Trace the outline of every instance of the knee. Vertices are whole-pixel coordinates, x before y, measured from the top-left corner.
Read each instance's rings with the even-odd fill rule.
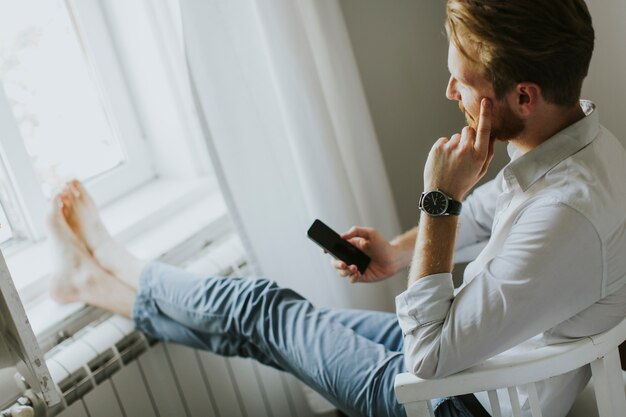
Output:
[[[247,280],[245,293],[246,303],[249,307],[254,307],[259,312],[267,312],[267,311],[277,307],[284,301],[297,299],[300,300],[304,298],[292,290],[287,288],[281,287],[274,281],[262,278],[258,279],[251,279]]]
[[[239,294],[241,295],[239,316],[241,325],[243,329],[257,329],[266,327],[268,325],[275,325],[280,321],[284,319],[286,310],[295,303],[302,302],[304,298],[291,289],[280,287],[276,282],[266,279],[249,279],[245,284],[245,289]]]

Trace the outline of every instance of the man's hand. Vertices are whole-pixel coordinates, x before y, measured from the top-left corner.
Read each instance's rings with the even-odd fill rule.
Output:
[[[458,201],[462,201],[466,195],[471,189],[485,174],[494,154],[494,144],[490,139],[492,111],[492,102],[484,97],[481,102],[481,107],[477,131],[470,127],[465,127],[460,134],[456,134],[449,138],[440,138],[431,149],[424,169],[424,185],[426,191],[438,188]]]
[[[352,283],[361,282],[375,282],[383,280],[391,276],[397,272],[398,268],[398,254],[396,249],[376,230],[372,228],[360,227],[353,227],[347,233],[340,235],[343,239],[347,240],[370,257],[371,261],[364,274],[360,273],[355,265],[346,265],[346,263],[333,258],[331,263],[342,277],[348,277]]]

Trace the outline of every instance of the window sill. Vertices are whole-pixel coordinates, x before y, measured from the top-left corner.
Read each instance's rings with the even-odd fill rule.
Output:
[[[115,239],[122,243],[135,255],[143,259],[172,258],[188,256],[198,245],[202,245],[231,229],[226,207],[214,180],[202,179],[198,180],[156,180],[101,210],[103,221]],[[6,259],[12,276],[17,277],[16,282],[33,330],[45,349],[50,346],[50,337],[56,335],[70,317],[94,318],[103,313],[80,304],[58,305],[47,295],[47,285],[52,265],[52,254],[45,240]]]

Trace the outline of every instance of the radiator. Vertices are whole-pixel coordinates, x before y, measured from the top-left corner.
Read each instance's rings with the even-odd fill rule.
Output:
[[[293,377],[248,359],[220,357],[212,353],[194,350],[183,346],[153,341],[134,329],[132,322],[117,316],[107,316],[90,325],[57,346],[45,356],[51,375],[63,398],[62,403],[47,411],[47,416],[76,417],[214,417],[313,417],[312,412],[303,393],[301,384]],[[186,269],[210,275],[245,274],[245,255],[237,236],[232,236],[214,244],[183,264]]]
[[[112,317],[87,329],[66,345],[59,346],[58,351],[47,361],[53,378],[57,383],[63,398],[63,404],[48,414],[64,417],[87,416],[91,417],[192,416],[252,417],[311,416],[299,387],[290,376],[246,359],[234,358],[223,358],[208,352],[196,351],[179,345],[155,343],[133,329],[132,323],[118,317]]]

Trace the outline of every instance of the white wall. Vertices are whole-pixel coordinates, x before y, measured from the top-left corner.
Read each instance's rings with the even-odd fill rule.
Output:
[[[622,0],[586,0],[593,19],[596,36],[595,50],[588,77],[585,82],[583,89],[583,97],[593,100],[598,106],[601,123],[615,134],[626,147],[626,28],[624,24],[626,20],[626,2]]]
[[[456,104],[445,99],[445,89],[448,78],[446,59],[447,53],[447,41],[443,31],[445,12],[445,0],[397,0],[390,2],[375,0],[341,0],[342,8],[359,67],[402,225],[408,229],[416,224],[418,195],[422,190],[422,170],[429,149],[437,138],[458,132],[464,122]],[[602,123],[626,143],[626,30],[623,25],[626,20],[626,3],[622,0],[588,0],[597,35],[596,48],[589,76],[584,86],[583,97],[591,99],[598,104]],[[494,175],[508,160],[504,146],[500,145],[490,175]]]

